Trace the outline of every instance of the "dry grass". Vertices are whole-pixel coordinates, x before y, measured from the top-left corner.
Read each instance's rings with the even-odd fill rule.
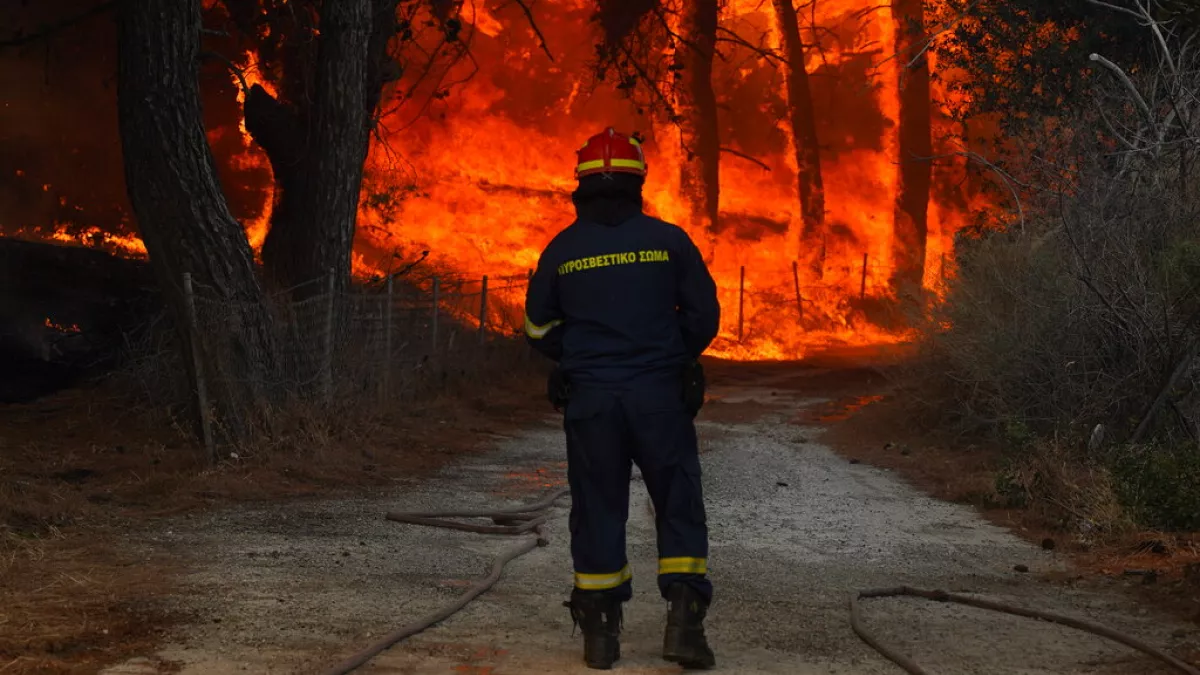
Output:
[[[1200,625],[1200,536],[1140,530],[1132,525],[1115,496],[1110,477],[1100,469],[1083,465],[1062,449],[1045,449],[1013,464],[999,443],[969,442],[948,429],[921,423],[921,406],[893,385],[863,393],[884,397],[850,415],[840,414],[855,397],[832,403],[823,416],[829,428],[822,439],[849,460],[888,469],[934,498],[975,506],[986,519],[1037,545],[1053,548],[1067,557],[1070,571],[1049,580],[1069,584],[1104,584],[1120,586],[1142,602],[1166,609]],[[1023,500],[1014,500],[1003,487],[1017,482],[1029,488]]]
[[[103,528],[35,540],[17,539],[10,533],[0,565],[0,594],[4,599],[4,611],[0,613],[0,673],[93,673],[101,666],[149,649],[168,629],[174,618],[163,611],[157,600],[170,591],[172,566],[165,560],[143,557],[105,542],[109,535]]]
[[[1200,625],[1200,540],[1196,536],[1154,532],[1130,532],[1118,539],[1111,539],[1101,545],[1084,549],[1075,548],[1069,551],[1070,568],[1050,576],[1049,580],[1063,585],[1116,588],[1146,606],[1152,606],[1172,613],[1187,621]],[[1191,655],[1180,654],[1194,661],[1200,657],[1200,650],[1194,650]]]
[[[135,653],[148,653],[172,620],[155,600],[174,591],[174,569],[168,559],[146,559],[124,547],[128,532],[147,519],[233,502],[345,494],[435,469],[456,457],[487,447],[494,438],[526,425],[551,411],[543,398],[544,384],[533,363],[521,361],[520,366],[492,364],[486,369],[459,362],[440,384],[439,392],[419,400],[324,409],[295,407],[276,417],[273,435],[261,437],[259,444],[224,450],[220,462],[212,464],[167,407],[138,402],[114,381],[70,391],[31,405],[0,407],[0,598],[0,673],[83,673]]]
[[[478,447],[483,439],[515,428],[549,410],[540,397],[542,386],[536,376],[513,374],[470,392],[446,393],[393,410],[372,410],[354,414],[348,409],[317,415],[314,411],[292,410],[280,425],[281,433],[259,449],[231,451],[213,465],[195,443],[168,425],[121,414],[122,399],[101,387],[71,391],[42,403],[0,409],[4,443],[0,451],[0,528],[22,536],[39,536],[105,515],[166,514],[201,506],[217,499],[273,499],[366,484],[385,484],[398,477],[440,466],[447,459]]]
[[[1136,530],[1136,526],[1125,505],[1121,503],[1116,480],[1108,469],[1098,462],[1090,459],[1079,449],[1051,439],[1036,442],[1033,447],[1015,456],[1006,456],[1003,467],[996,479],[996,489],[1008,504],[1024,507],[1037,513],[1040,518],[1060,531],[1073,533],[1082,543],[1089,544],[1099,541],[1118,539]]]

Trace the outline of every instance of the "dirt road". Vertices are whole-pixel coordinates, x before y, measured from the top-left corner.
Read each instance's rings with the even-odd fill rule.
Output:
[[[967,592],[1096,620],[1165,647],[1191,636],[1188,627],[1132,607],[1118,595],[1064,589],[1037,580],[1038,574],[1059,564],[1054,557],[981,520],[969,509],[931,500],[877,469],[849,463],[820,444],[820,428],[792,425],[796,410],[822,402],[789,385],[821,371],[797,368],[745,372],[712,391],[724,404],[760,409],[764,416],[749,422],[702,422],[704,479],[711,532],[711,573],[717,591],[709,629],[720,672],[752,674],[879,674],[901,672],[863,645],[848,628],[846,599],[854,589],[902,584]],[[565,481],[562,434],[553,418],[543,426],[497,442],[494,450],[392,491],[355,500],[319,501],[237,509],[173,520],[139,538],[146,550],[164,547],[186,554],[194,569],[175,608],[194,617],[163,651],[109,670],[110,675],[150,674],[172,661],[186,673],[314,673],[382,634],[451,600],[513,542],[505,538],[393,524],[382,520],[385,510],[510,505],[531,500]],[[545,530],[551,544],[515,561],[497,587],[449,621],[392,649],[359,671],[365,673],[512,675],[589,672],[580,662],[580,642],[561,603],[570,590],[566,500],[562,501]],[[1068,629],[956,607],[882,599],[865,607],[870,626],[937,674],[989,674],[1165,673],[1162,667],[1126,649]],[[627,608],[620,673],[677,673],[657,657],[665,608],[654,590],[654,530],[644,488],[635,476],[629,534],[636,598]],[[1029,574],[1013,572],[1014,565],[1027,565]]]

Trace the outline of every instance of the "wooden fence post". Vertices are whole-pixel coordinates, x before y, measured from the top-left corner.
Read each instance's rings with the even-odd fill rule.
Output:
[[[391,369],[393,357],[392,350],[393,312],[394,302],[394,285],[392,276],[389,272],[387,281],[384,320],[385,324],[384,329],[385,333],[384,358],[382,380],[382,395],[386,399],[389,394]]]
[[[439,276],[432,276],[432,298],[431,321],[431,341],[433,352],[436,355],[438,348],[439,316],[440,298],[440,283]]]
[[[322,369],[322,396],[326,404],[331,404],[333,392],[333,367],[334,319],[336,304],[336,279],[334,269],[330,268],[328,272],[327,289],[327,302],[325,322],[325,334]]]
[[[795,293],[798,316],[798,323],[802,323],[803,319],[803,306],[798,274],[798,263],[793,260],[792,267]]]
[[[196,392],[202,439],[207,454],[211,463],[215,463],[218,459],[212,432],[211,412],[208,405],[205,374],[198,344],[199,337],[198,322],[192,280],[190,272],[182,274],[188,319],[188,327],[190,349],[196,376]]]
[[[479,323],[479,342],[482,346],[486,341],[487,329],[486,325],[487,319],[488,279],[488,275],[483,275],[481,282],[481,293]]]
[[[745,266],[740,266],[739,296],[738,323],[738,341],[741,342],[744,334],[744,293],[745,271]]]
[[[862,271],[860,291],[860,300],[865,299],[865,295],[867,283],[868,267],[868,253],[864,253],[863,256]]]

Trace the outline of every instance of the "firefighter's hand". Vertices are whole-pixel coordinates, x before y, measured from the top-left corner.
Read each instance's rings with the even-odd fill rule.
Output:
[[[569,397],[569,386],[564,374],[558,366],[555,366],[548,377],[547,390],[548,399],[554,407],[556,411],[561,411],[565,406]]]
[[[703,406],[706,389],[706,380],[702,365],[697,361],[685,366],[683,381],[683,395],[685,406],[690,415],[694,418]]]

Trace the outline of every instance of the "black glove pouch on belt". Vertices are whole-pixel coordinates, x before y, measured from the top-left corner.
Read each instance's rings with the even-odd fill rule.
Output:
[[[703,367],[699,362],[694,362],[685,367],[683,375],[683,397],[686,408],[691,416],[695,417],[703,406],[706,388],[706,382]]]
[[[567,380],[560,368],[556,366],[551,372],[549,376],[547,385],[548,389],[547,392],[548,398],[556,411],[561,411],[565,406],[569,398],[569,385]]]

